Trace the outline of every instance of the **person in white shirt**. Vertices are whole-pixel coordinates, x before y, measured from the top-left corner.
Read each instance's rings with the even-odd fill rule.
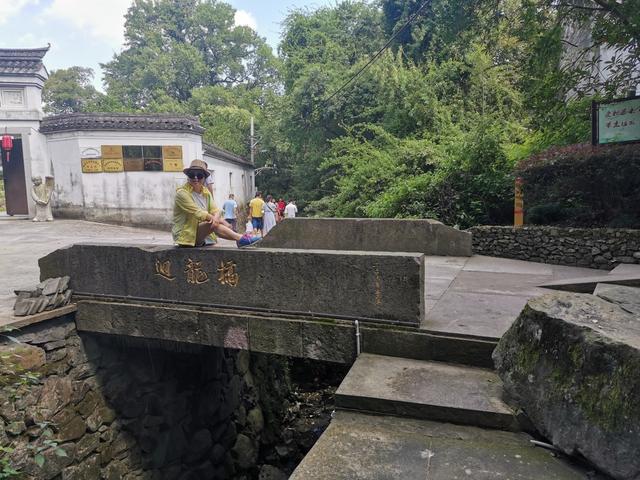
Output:
[[[205,185],[207,189],[208,189],[212,196],[214,195],[214,176],[212,171],[208,169],[208,165],[207,164],[207,169],[210,174],[210,175],[205,178]]]
[[[298,211],[297,206],[296,206],[294,201],[292,200],[291,199],[285,208],[285,218],[295,218]]]

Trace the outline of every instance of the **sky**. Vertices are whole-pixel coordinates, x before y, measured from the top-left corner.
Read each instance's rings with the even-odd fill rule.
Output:
[[[51,48],[43,60],[49,71],[74,66],[91,67],[95,74],[94,84],[102,90],[100,64],[111,60],[114,54],[122,51],[124,15],[132,2],[128,0],[0,0],[0,48],[39,48],[51,43]],[[250,26],[271,45],[275,53],[280,36],[281,24],[289,11],[299,8],[315,9],[327,5],[336,4],[335,0],[227,0],[236,10],[235,20],[237,24]]]

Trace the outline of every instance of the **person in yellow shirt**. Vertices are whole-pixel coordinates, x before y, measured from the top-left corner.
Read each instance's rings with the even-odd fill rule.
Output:
[[[265,202],[262,198],[262,193],[259,191],[255,194],[255,198],[250,201],[249,206],[249,213],[251,220],[254,232],[259,232],[262,237],[263,226],[264,206]]]
[[[248,234],[241,235],[233,231],[231,227],[221,216],[221,210],[216,207],[210,192],[204,185],[205,178],[210,174],[204,161],[196,159],[192,161],[189,167],[182,170],[188,178],[188,182],[177,189],[174,205],[172,235],[175,243],[180,246],[189,247],[211,245],[215,243],[216,234],[222,238],[236,241],[237,247],[244,247],[260,241],[260,237],[253,237]]]

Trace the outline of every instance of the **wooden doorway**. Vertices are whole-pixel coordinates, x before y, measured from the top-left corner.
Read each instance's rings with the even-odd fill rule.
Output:
[[[10,153],[9,161],[7,161],[6,152],[2,151],[2,161],[6,211],[8,215],[28,215],[28,205],[23,154],[22,143],[21,139],[14,139],[13,143],[13,147]]]

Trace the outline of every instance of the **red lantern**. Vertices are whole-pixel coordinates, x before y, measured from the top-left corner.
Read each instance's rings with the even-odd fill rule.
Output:
[[[9,135],[5,133],[2,137],[1,142],[2,150],[6,151],[6,159],[8,163],[9,161],[10,151],[12,150],[13,146],[13,138]]]

